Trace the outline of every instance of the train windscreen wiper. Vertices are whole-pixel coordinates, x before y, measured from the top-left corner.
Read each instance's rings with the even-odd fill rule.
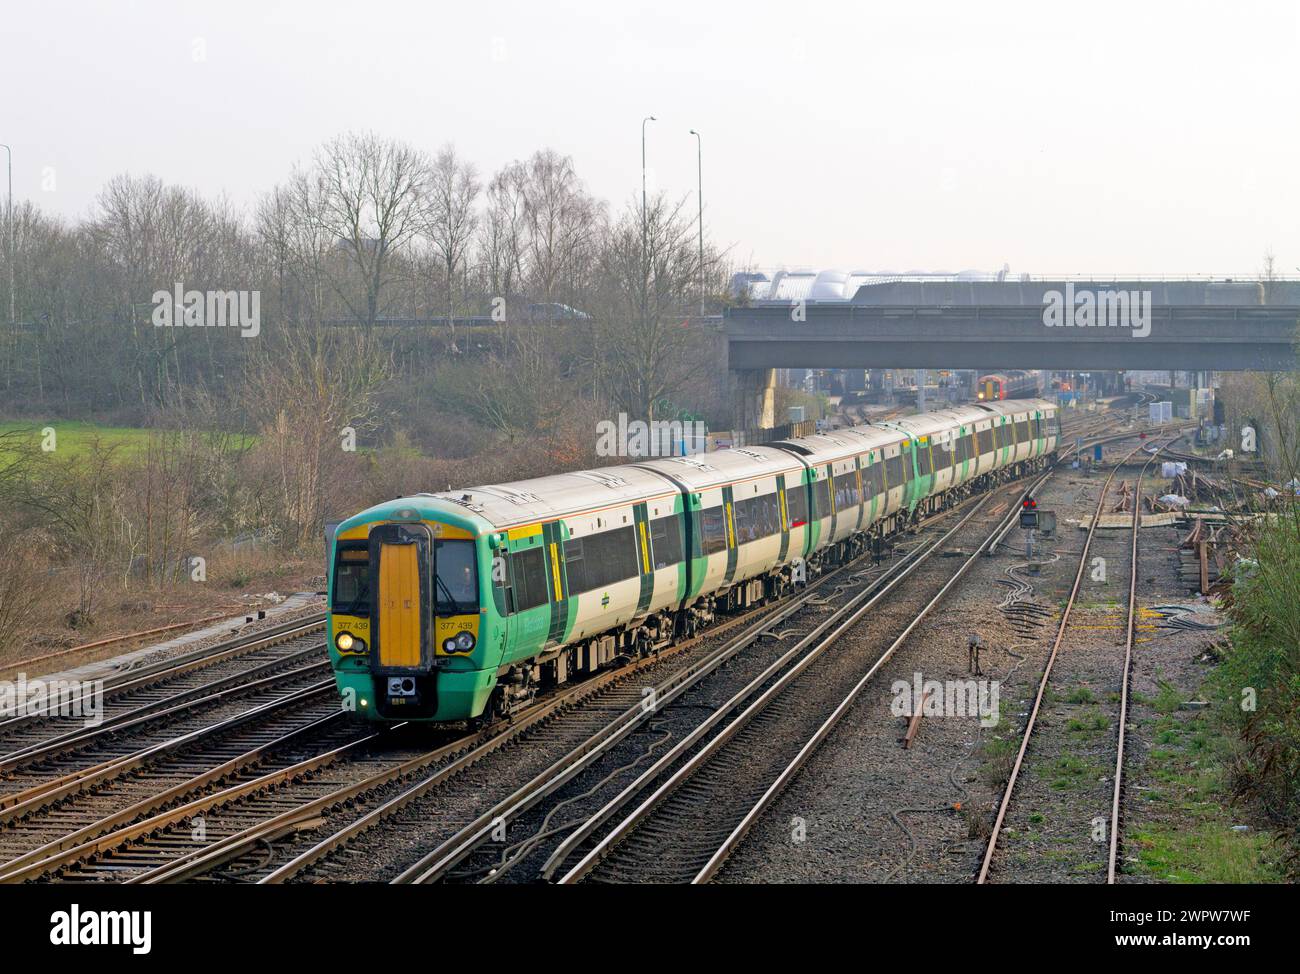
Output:
[[[448,587],[441,577],[435,573],[435,579],[438,586],[446,597],[447,601],[451,607],[453,613],[458,615],[465,614],[469,611],[458,602],[451,594]]]

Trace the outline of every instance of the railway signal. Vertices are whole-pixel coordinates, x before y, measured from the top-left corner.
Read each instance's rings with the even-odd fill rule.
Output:
[[[1020,528],[1030,530],[1036,529],[1039,525],[1039,515],[1037,509],[1037,502],[1033,497],[1024,499],[1020,514]]]

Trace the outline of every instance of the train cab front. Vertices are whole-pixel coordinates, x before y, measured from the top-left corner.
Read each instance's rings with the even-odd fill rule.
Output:
[[[479,559],[472,533],[452,525],[414,519],[407,521],[381,521],[339,533],[330,587],[332,655],[344,706],[371,720],[459,720],[478,716],[490,694],[496,673],[480,666],[479,642],[485,636],[480,609]]]

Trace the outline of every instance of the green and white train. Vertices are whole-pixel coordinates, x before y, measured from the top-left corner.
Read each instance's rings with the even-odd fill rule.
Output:
[[[923,516],[951,505],[969,494],[1042,467],[1053,458],[1061,438],[1056,405],[1034,399],[985,403],[741,449],[643,461],[505,484],[400,498],[365,510],[339,525],[331,555],[329,645],[336,680],[346,705],[371,720],[455,721],[508,714],[530,701],[540,688],[561,684],[692,635],[723,614],[779,596],[828,565],[854,557]]]

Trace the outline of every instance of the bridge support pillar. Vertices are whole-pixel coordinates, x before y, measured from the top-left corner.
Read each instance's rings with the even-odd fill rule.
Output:
[[[754,370],[733,370],[729,373],[733,414],[733,424],[737,430],[775,427],[775,369],[758,369]]]

